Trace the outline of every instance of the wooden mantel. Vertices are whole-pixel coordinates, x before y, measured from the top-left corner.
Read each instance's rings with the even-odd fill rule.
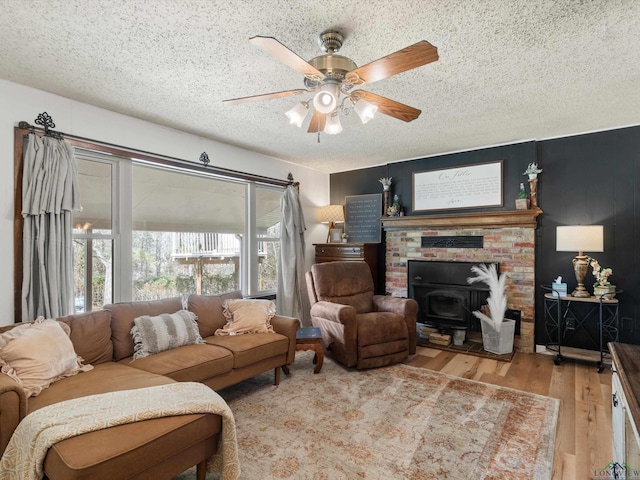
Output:
[[[537,216],[544,212],[540,209],[536,209],[505,211],[447,214],[420,216],[381,217],[382,225],[385,230],[392,230],[412,228],[440,228],[444,227],[448,228],[467,227],[490,228],[516,227],[529,228],[536,228],[537,224]]]

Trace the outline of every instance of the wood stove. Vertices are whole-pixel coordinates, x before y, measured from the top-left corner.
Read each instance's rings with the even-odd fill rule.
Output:
[[[480,330],[479,322],[471,312],[478,310],[485,304],[489,294],[489,287],[481,283],[468,284],[467,278],[475,276],[470,267],[480,264],[476,262],[429,261],[409,260],[408,265],[408,296],[416,300],[419,306],[417,322],[440,330],[451,329],[459,329]],[[499,264],[495,263],[496,267],[499,273]]]

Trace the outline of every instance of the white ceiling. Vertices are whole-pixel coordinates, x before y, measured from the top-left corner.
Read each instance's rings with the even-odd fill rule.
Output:
[[[334,172],[497,144],[552,137],[638,124],[640,116],[640,0],[223,0],[0,0],[0,77],[97,106],[245,148],[327,172]],[[367,85],[366,90],[421,109],[423,114],[410,124],[380,114],[365,126],[353,115],[343,120],[344,132],[335,136],[309,134],[289,124],[283,114],[301,97],[276,99],[231,106],[222,104],[222,100],[303,87],[302,76],[247,41],[254,35],[273,36],[307,61],[321,53],[317,43],[318,34],[329,28],[341,31],[347,39],[339,53],[362,65],[424,39],[438,47],[440,61]]]

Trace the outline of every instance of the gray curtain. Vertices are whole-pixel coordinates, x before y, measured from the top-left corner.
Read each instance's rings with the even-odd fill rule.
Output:
[[[73,259],[72,236],[72,211],[80,208],[76,162],[72,147],[63,140],[47,136],[39,137],[30,133],[25,147],[22,190],[23,248],[22,321],[30,321],[41,315],[48,319],[73,313]]]
[[[294,186],[288,186],[283,194],[280,204],[281,208],[281,225],[280,252],[278,270],[278,279],[276,305],[278,314],[298,318],[304,326],[311,326],[310,305],[306,290],[305,275],[305,249],[304,232],[306,228],[304,217],[297,190]]]

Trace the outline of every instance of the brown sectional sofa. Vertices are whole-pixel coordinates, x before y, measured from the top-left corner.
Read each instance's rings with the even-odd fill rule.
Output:
[[[198,381],[218,390],[271,369],[275,370],[275,384],[279,382],[280,367],[290,364],[295,360],[295,334],[301,323],[297,319],[277,316],[271,321],[276,333],[266,333],[217,337],[212,334],[226,323],[221,308],[226,298],[242,298],[240,291],[216,296],[189,296],[187,308],[196,314],[200,332],[206,343],[183,346],[133,361],[133,341],[130,334],[134,317],[174,312],[183,308],[180,297],[154,301],[106,305],[103,311],[69,316],[58,319],[70,326],[70,338],[76,351],[94,369],[58,381],[34,397],[27,398],[18,384],[5,374],[0,374],[0,454],[4,451],[13,432],[22,418],[31,412],[50,404],[83,396],[122,390],[136,389],[179,381]],[[124,425],[85,434],[62,441],[50,448],[44,463],[45,474],[50,480],[66,479],[169,479],[193,465],[199,464],[198,478],[203,478],[206,459],[216,451],[221,430],[221,417],[209,413],[162,418]],[[3,327],[0,332],[14,327]]]

